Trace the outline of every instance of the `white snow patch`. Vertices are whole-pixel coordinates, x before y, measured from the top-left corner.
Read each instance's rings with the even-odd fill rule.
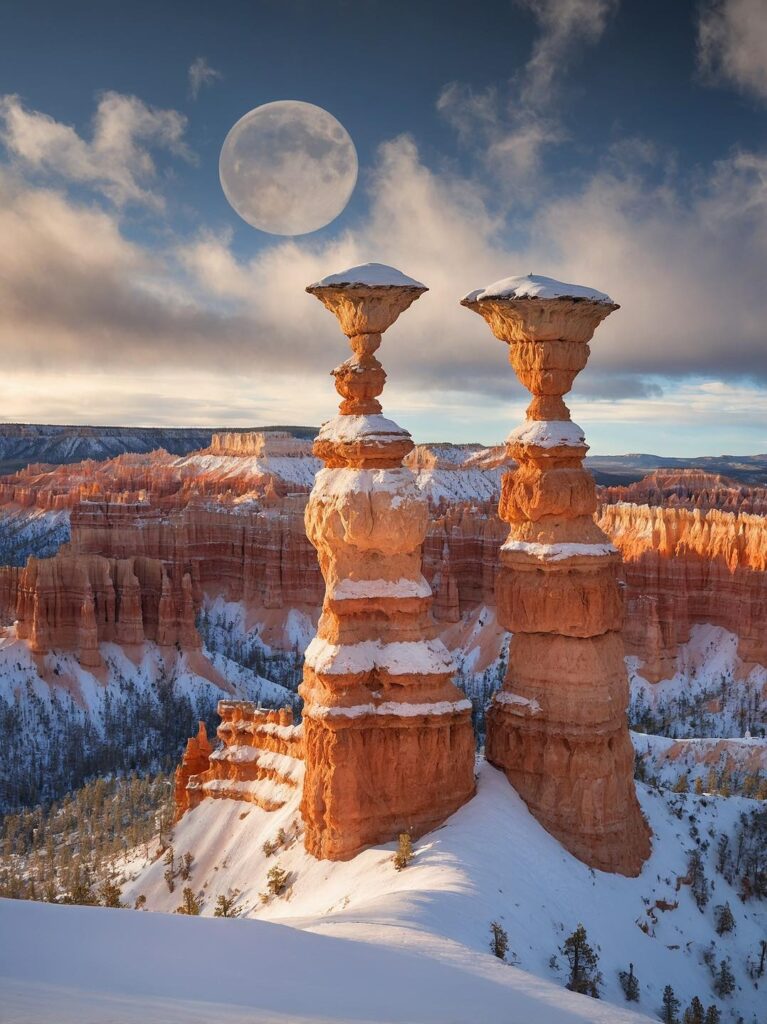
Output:
[[[408,674],[443,674],[452,672],[454,667],[451,656],[441,639],[384,643],[377,640],[362,641],[356,644],[334,644],[315,636],[305,653],[305,664],[318,673],[336,675],[359,674],[381,669],[391,675]]]
[[[513,299],[524,298],[549,299],[570,298],[584,299],[596,302],[613,304],[613,300],[605,293],[589,287],[565,283],[545,276],[531,274],[523,276],[514,276],[499,280],[485,287],[471,292],[464,297],[464,301],[499,298]]]
[[[543,543],[514,540],[508,540],[501,546],[501,551],[516,552],[528,554],[546,561],[557,561],[578,556],[600,557],[617,554],[617,548],[609,543],[579,543],[575,542]]]
[[[410,580],[403,577],[396,581],[391,581],[382,579],[366,580],[343,579],[332,590],[329,595],[332,600],[351,600],[363,598],[428,598],[432,592],[428,583],[422,575],[418,580]]]
[[[418,500],[420,496],[413,473],[405,467],[385,469],[358,469],[345,467],[343,468],[326,468],[317,473],[312,493],[314,500],[327,500],[358,493],[373,495],[378,494],[387,494],[402,499]]]
[[[421,715],[445,715],[471,709],[471,701],[466,699],[452,702],[444,701],[416,704],[412,703],[389,701],[376,704],[371,703],[346,707],[313,706],[304,710],[304,715],[309,717],[320,718],[340,717],[355,718],[371,715],[392,715],[400,717],[417,717]]]
[[[317,288],[338,285],[361,285],[375,287],[413,287],[425,290],[425,285],[409,277],[394,267],[378,263],[366,263],[325,277],[319,281],[309,286],[309,288]]]
[[[410,438],[410,434],[395,422],[381,415],[339,415],[322,425],[318,435],[318,440],[345,442],[364,441],[368,442],[373,441],[386,442],[394,437],[401,438]]]
[[[508,441],[526,444],[548,449],[561,446],[574,447],[582,447],[585,443],[585,435],[581,427],[572,421],[528,420],[525,423],[514,429],[508,437]]]
[[[517,694],[507,691],[500,691],[496,692],[493,699],[497,702],[504,705],[517,707],[521,710],[527,710],[532,716],[541,712],[541,706],[537,700],[525,698]]]

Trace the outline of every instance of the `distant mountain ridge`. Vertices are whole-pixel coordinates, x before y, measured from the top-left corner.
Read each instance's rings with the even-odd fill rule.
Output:
[[[265,432],[286,431],[297,437],[313,439],[318,429],[310,426],[280,425],[249,427],[140,427],[1,423],[0,428],[0,474],[12,473],[32,463],[64,464],[82,461],[86,459],[103,460],[125,453],[147,453],[160,448],[176,455],[185,455],[192,451],[208,447],[214,433],[241,433],[253,430]]]
[[[106,460],[124,453],[147,453],[161,447],[174,455],[184,455],[210,446],[213,433],[232,433],[285,431],[298,438],[313,439],[318,431],[318,427],[303,425],[276,425],[245,427],[144,427],[0,423],[0,475],[14,472],[32,463],[67,464],[89,459]],[[587,458],[586,463],[598,482],[605,485],[628,485],[656,470],[693,469],[727,476],[741,483],[767,484],[767,454],[706,456],[684,458],[642,453],[629,453],[624,455],[595,455]],[[478,451],[485,449],[482,445],[431,444],[425,447],[436,449],[452,449],[476,447]]]

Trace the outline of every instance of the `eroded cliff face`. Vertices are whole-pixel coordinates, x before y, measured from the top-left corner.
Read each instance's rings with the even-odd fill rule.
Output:
[[[673,676],[678,646],[689,641],[691,625],[702,622],[722,626],[739,637],[739,655],[744,662],[767,664],[767,532],[767,520],[762,516],[713,510],[706,511],[621,503],[601,506],[599,523],[622,553],[627,592],[627,615],[624,633],[628,651],[641,659],[640,673],[652,683]]]
[[[30,559],[19,580],[16,607],[16,636],[28,640],[32,653],[45,654],[52,650],[75,652],[82,666],[96,668],[102,664],[99,648],[100,642],[111,641],[124,645],[138,645],[149,639],[163,646],[192,650],[199,648],[200,639],[195,626],[195,610],[190,576],[186,574],[169,575],[159,560],[140,557],[116,559],[65,551],[49,559]]]
[[[216,732],[221,746],[212,751],[202,722],[197,737],[190,738],[181,764],[176,772],[175,787],[176,820],[206,798],[228,798],[253,803],[267,811],[277,810],[284,805],[301,785],[304,772],[302,727],[294,724],[292,710],[285,708],[278,710],[266,710],[249,701],[219,701],[218,711],[221,720]]]

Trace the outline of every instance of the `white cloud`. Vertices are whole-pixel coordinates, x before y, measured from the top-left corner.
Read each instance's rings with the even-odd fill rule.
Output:
[[[188,70],[189,91],[193,99],[197,98],[202,88],[213,85],[217,80],[221,80],[223,76],[221,72],[210,66],[207,60],[204,56],[199,56],[193,61]]]
[[[539,32],[527,64],[510,80],[507,94],[502,95],[495,86],[479,92],[459,82],[448,83],[438,98],[437,108],[457,132],[460,141],[483,154],[484,164],[493,176],[504,184],[513,198],[530,198],[530,187],[540,173],[546,148],[566,139],[556,108],[562,81],[573,64],[601,39],[619,0],[517,0],[517,7],[530,11],[538,24]]]
[[[180,112],[150,107],[135,97],[108,92],[100,97],[94,118],[91,141],[85,140],[70,126],[57,121],[45,113],[25,108],[17,95],[0,96],[0,139],[10,154],[23,166],[70,182],[88,185],[107,197],[118,207],[134,202],[160,210],[163,205],[163,197],[149,187],[154,184],[158,172],[150,149],[163,150],[186,160],[194,159],[184,139],[187,120]]]
[[[767,3],[763,0],[708,0],[701,6],[698,29],[699,62],[703,71],[716,79],[727,81],[739,90],[767,101]]]

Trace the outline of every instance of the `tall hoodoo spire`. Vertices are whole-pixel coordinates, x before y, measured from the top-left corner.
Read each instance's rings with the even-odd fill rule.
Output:
[[[633,779],[633,753],[625,716],[628,694],[622,636],[623,603],[617,576],[621,556],[592,519],[597,506],[594,480],[582,463],[588,449],[582,430],[572,422],[563,398],[588,360],[590,339],[599,323],[619,306],[601,292],[532,275],[504,280],[466,296],[461,304],[483,316],[496,337],[508,344],[510,361],[520,381],[533,395],[524,424],[511,433],[506,448],[519,467],[504,476],[499,513],[511,528],[501,551],[496,590],[499,621],[513,633],[506,679],[487,715],[487,758],[507,775],[538,820],[576,856],[596,868],[636,876],[650,851],[649,831],[638,806]]]
[[[437,635],[431,612],[432,593],[421,572],[421,548],[428,522],[428,507],[402,458],[414,447],[409,433],[382,415],[379,400],[387,376],[375,355],[383,333],[427,288],[390,267],[371,264],[328,277],[306,289],[336,315],[355,354],[333,371],[341,399],[340,414],[322,427],[313,449],[327,467],[318,473],[305,515],[307,535],[316,548],[327,588],[317,634],[306,651],[303,685],[306,770],[302,803],[307,851],[320,858],[347,859],[369,844],[394,839],[401,831],[419,835],[441,822],[472,795],[474,743],[469,702],[453,683],[454,663]]]

